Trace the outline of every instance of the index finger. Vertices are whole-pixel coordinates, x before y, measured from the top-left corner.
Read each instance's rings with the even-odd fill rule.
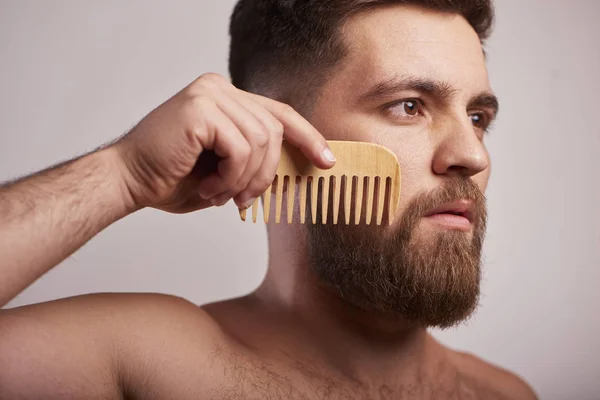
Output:
[[[301,150],[304,155],[317,167],[323,169],[328,169],[334,166],[336,160],[325,138],[303,117],[290,106],[286,104],[258,95],[251,93],[247,93],[252,99],[263,106],[276,118],[281,122],[284,127],[284,138],[290,143]]]

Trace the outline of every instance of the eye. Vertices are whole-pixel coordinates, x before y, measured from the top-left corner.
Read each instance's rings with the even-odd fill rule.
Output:
[[[412,100],[408,100],[400,103],[405,113],[412,116],[417,115],[419,110],[417,102]]]
[[[482,130],[486,130],[489,124],[489,119],[485,113],[475,113],[470,115],[470,116],[473,126],[477,128]]]
[[[418,116],[421,110],[421,106],[419,100],[415,99],[409,99],[396,102],[387,106],[387,108],[392,115],[396,117],[403,118],[410,118]]]

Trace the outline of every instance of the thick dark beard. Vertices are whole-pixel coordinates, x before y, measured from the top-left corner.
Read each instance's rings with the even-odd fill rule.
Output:
[[[329,289],[346,301],[364,310],[395,318],[401,318],[410,323],[426,327],[448,328],[454,326],[468,318],[477,306],[480,292],[481,256],[487,218],[485,197],[476,184],[469,179],[453,179],[445,182],[439,189],[418,195],[408,206],[397,229],[392,232],[386,232],[384,226],[316,224],[307,224],[310,262],[319,280]],[[429,238],[418,234],[418,224],[428,211],[445,203],[460,199],[470,199],[474,205],[474,230],[472,235],[461,231],[441,230]]]

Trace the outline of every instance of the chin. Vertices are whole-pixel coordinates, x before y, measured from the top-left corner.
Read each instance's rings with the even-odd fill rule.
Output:
[[[345,301],[363,310],[394,319],[401,318],[413,324],[426,327],[449,328],[469,318],[478,304],[480,285],[480,242],[464,232],[449,230],[435,230],[430,227],[423,229],[419,227],[410,233],[400,230],[385,237],[371,230],[367,232],[326,226],[312,226],[309,236],[311,265],[320,282]]]

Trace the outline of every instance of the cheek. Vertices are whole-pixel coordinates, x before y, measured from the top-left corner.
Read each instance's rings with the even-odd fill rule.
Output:
[[[401,168],[401,189],[399,207],[395,219],[399,221],[410,204],[415,198],[418,195],[429,189],[435,188],[439,183],[435,179],[431,171],[431,157],[425,146],[421,147],[415,146],[408,146],[403,143],[401,145],[397,144],[388,146],[393,149],[397,155]]]
[[[401,185],[402,189],[401,194],[401,207],[406,207],[415,196],[425,190],[438,186],[432,171],[432,156],[433,152],[431,144],[426,136],[422,136],[418,140],[407,134],[404,138],[396,140],[391,143],[384,144],[394,151],[398,158],[401,169],[401,176],[402,180]]]

